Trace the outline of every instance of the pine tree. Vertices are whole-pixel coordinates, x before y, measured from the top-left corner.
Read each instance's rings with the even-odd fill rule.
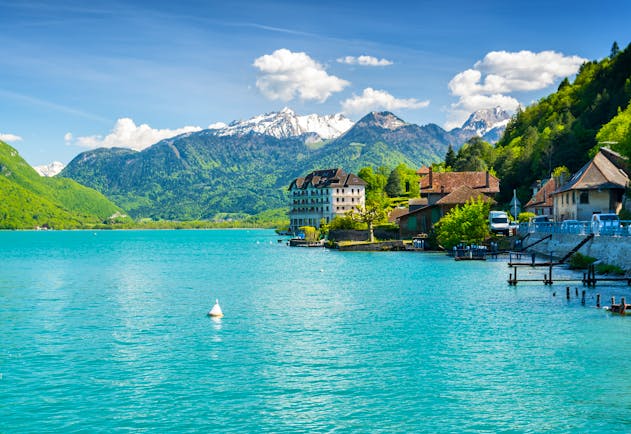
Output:
[[[456,161],[456,155],[451,144],[450,144],[447,151],[445,158],[445,166],[454,168],[453,167]]]

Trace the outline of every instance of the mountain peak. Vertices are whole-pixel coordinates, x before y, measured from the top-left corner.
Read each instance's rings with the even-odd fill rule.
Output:
[[[392,113],[387,111],[381,112],[372,112],[368,114],[358,121],[356,125],[363,127],[376,127],[391,130],[395,130],[403,126],[408,125],[407,123]]]
[[[478,110],[471,114],[461,128],[467,131],[472,131],[481,137],[483,136],[493,129],[501,128],[501,129],[505,128],[511,118],[510,114],[499,106],[492,108]]]
[[[299,116],[292,109],[285,107],[281,111],[255,116],[249,119],[231,122],[227,127],[213,129],[212,134],[219,136],[243,136],[253,132],[271,136],[281,139],[300,136],[307,133],[315,134],[322,139],[332,139],[338,137],[349,129],[353,125],[352,121],[341,114],[327,115],[323,116],[314,114]]]
[[[62,171],[65,166],[64,164],[58,161],[55,161],[47,165],[40,165],[32,167],[37,171],[40,176],[51,177],[56,175]]]

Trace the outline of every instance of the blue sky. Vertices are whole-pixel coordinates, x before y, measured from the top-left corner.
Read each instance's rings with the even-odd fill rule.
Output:
[[[30,164],[44,164],[56,160],[66,163],[80,152],[103,143],[107,136],[115,139],[133,134],[166,134],[241,119],[291,106],[299,114],[344,112],[355,121],[372,109],[389,109],[407,121],[420,124],[458,125],[469,110],[499,103],[510,108],[518,103],[526,105],[553,91],[564,76],[572,75],[584,59],[593,60],[607,56],[614,40],[623,48],[631,41],[631,2],[625,0],[594,2],[560,1],[416,1],[412,2],[286,1],[161,1],[109,2],[0,0],[0,136],[14,145]]]

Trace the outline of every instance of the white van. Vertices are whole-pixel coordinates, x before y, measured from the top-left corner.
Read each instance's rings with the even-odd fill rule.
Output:
[[[502,233],[505,235],[509,235],[509,221],[508,214],[503,211],[490,211],[489,216],[489,228],[492,233]]]

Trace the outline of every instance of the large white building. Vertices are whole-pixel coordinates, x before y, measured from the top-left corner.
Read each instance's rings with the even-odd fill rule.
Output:
[[[357,207],[365,207],[365,182],[355,174],[348,174],[338,168],[313,171],[303,178],[297,178],[291,182],[289,187],[290,197],[290,231],[295,232],[302,226],[311,226],[319,228],[321,221],[328,223],[337,215],[343,215],[347,212]]]

